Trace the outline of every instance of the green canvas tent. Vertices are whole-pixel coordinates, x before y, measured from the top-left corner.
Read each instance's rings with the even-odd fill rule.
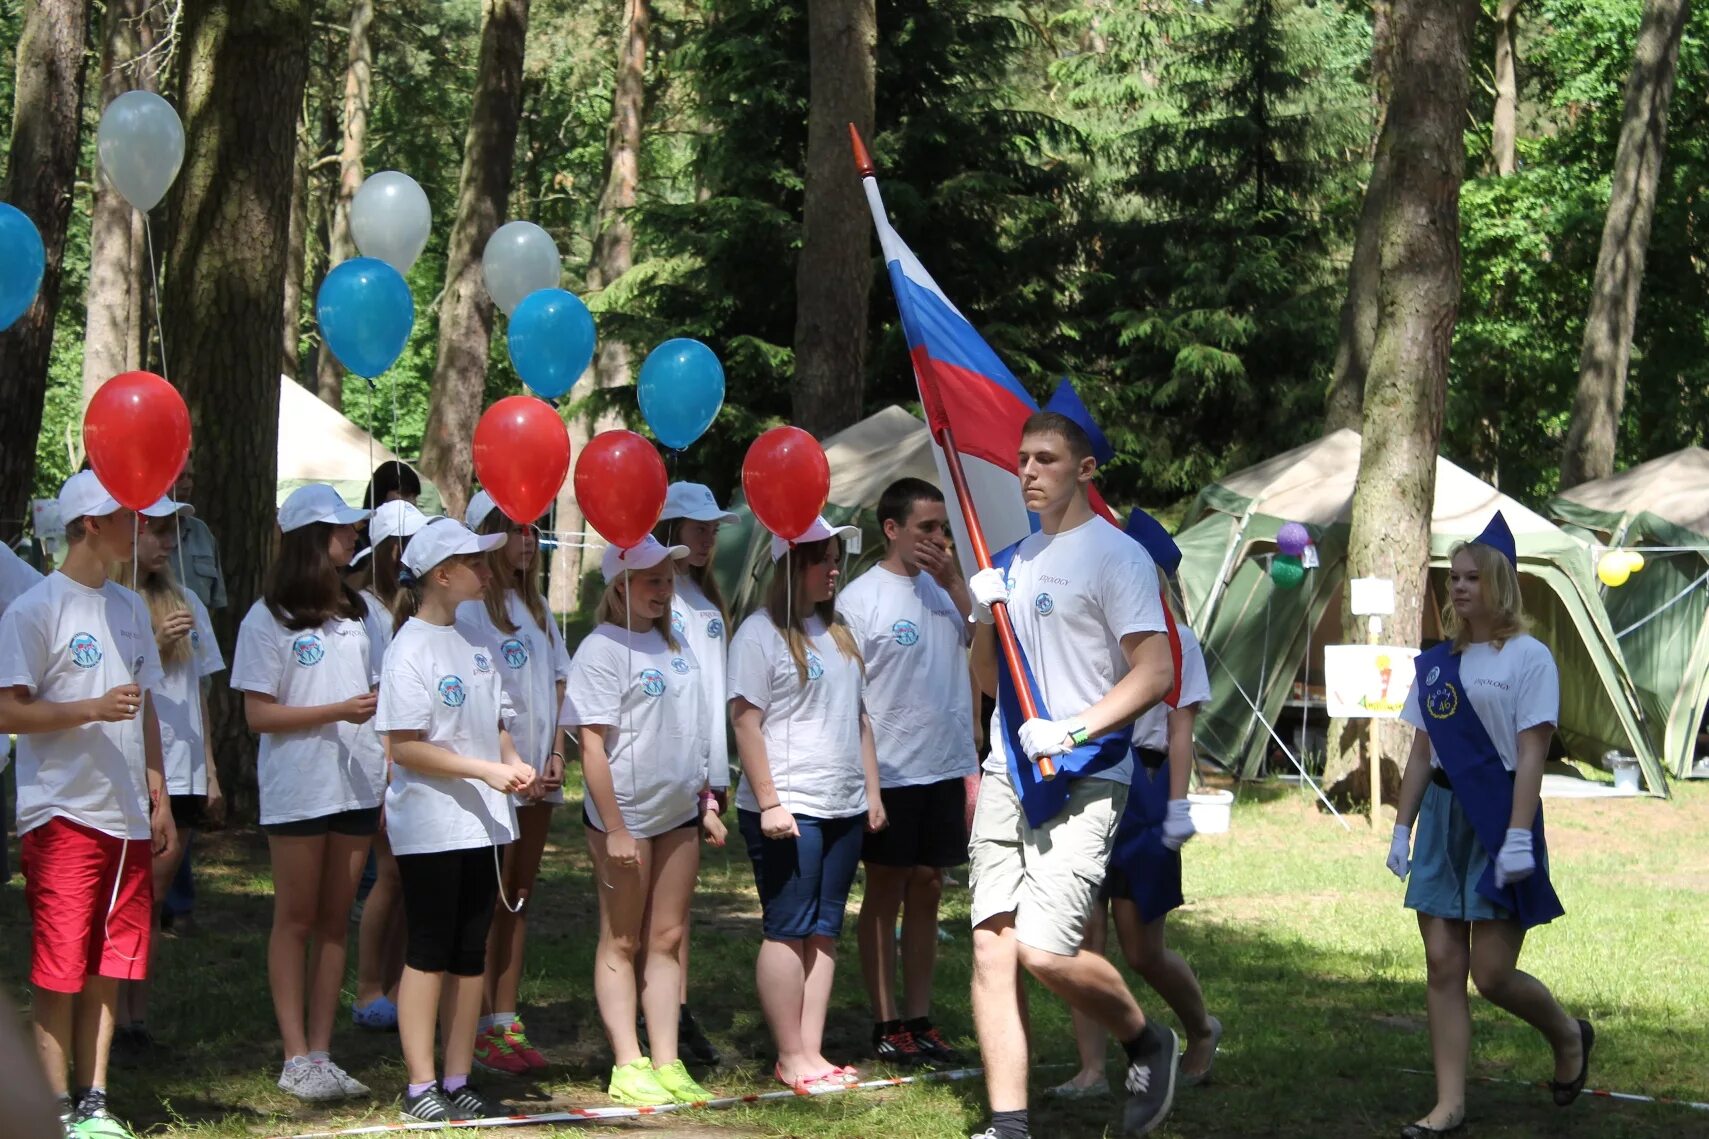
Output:
[[[1322,644],[1344,641],[1340,616],[1351,505],[1359,464],[1360,436],[1352,430],[1342,430],[1220,480],[1200,493],[1176,537],[1184,555],[1179,577],[1190,620],[1206,646],[1214,700],[1199,716],[1199,746],[1245,778],[1257,774],[1269,742],[1269,729],[1289,702],[1311,704],[1311,685],[1296,690],[1310,647],[1309,678],[1322,682]],[[1608,750],[1636,756],[1651,791],[1666,795],[1666,779],[1645,727],[1639,698],[1595,589],[1589,546],[1447,460],[1439,458],[1432,526],[1432,565],[1425,637],[1440,637],[1435,616],[1446,596],[1446,569],[1451,546],[1479,533],[1498,508],[1514,531],[1524,598],[1535,634],[1552,648],[1562,676],[1560,739],[1572,757],[1598,764]],[[1266,569],[1278,529],[1287,521],[1300,521],[1312,531],[1321,561],[1298,590],[1274,588]]]
[[[1545,509],[1569,531],[1600,545],[1644,548],[1646,567],[1618,588],[1603,588],[1603,600],[1623,655],[1650,716],[1652,739],[1671,775],[1684,778],[1693,773],[1696,737],[1709,694],[1709,531],[1709,450],[1693,447],[1640,464],[1622,473],[1576,486],[1551,500]]]

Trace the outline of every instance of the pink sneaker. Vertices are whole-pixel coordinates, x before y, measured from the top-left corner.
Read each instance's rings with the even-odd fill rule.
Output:
[[[530,1070],[544,1070],[550,1065],[545,1057],[531,1045],[525,1034],[523,1023],[518,1018],[503,1030],[504,1041],[514,1055],[520,1058]]]
[[[523,1075],[530,1071],[528,1063],[512,1049],[506,1040],[503,1029],[491,1029],[477,1037],[474,1055],[475,1064],[485,1070],[508,1075]]]

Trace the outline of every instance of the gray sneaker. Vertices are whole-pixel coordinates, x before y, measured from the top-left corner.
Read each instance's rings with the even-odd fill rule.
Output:
[[[344,1070],[334,1062],[329,1059],[316,1065],[327,1070],[337,1085],[341,1096],[348,1097],[359,1097],[372,1095],[371,1090]]]
[[[343,1098],[345,1094],[335,1078],[325,1065],[305,1061],[300,1063],[287,1063],[283,1068],[277,1084],[281,1089],[306,1102],[323,1102]]]
[[[1129,1097],[1124,1108],[1123,1135],[1140,1136],[1150,1133],[1163,1122],[1171,1110],[1179,1061],[1179,1041],[1174,1031],[1148,1024],[1147,1031],[1153,1045],[1146,1054],[1128,1065],[1124,1084]]]

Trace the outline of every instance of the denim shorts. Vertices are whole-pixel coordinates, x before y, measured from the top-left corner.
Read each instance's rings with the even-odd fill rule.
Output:
[[[746,842],[762,904],[764,937],[771,940],[796,941],[815,936],[834,938],[840,936],[848,896],[861,854],[866,813],[830,820],[795,814],[799,838],[772,839],[762,836],[759,812],[738,811],[739,828]]]

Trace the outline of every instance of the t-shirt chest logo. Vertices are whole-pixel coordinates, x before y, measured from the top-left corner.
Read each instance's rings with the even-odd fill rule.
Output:
[[[1035,611],[1041,616],[1048,616],[1054,611],[1055,603],[1051,595],[1046,592],[1041,592],[1035,595],[1034,602]]]
[[[324,644],[318,634],[306,633],[296,638],[291,645],[292,654],[299,665],[306,667],[311,667],[321,662],[325,655]]]
[[[96,637],[87,633],[77,633],[69,640],[68,649],[73,661],[79,668],[90,669],[99,664],[103,657],[100,643]]]
[[[714,616],[709,621],[707,625],[706,632],[709,639],[716,640],[722,639],[725,630],[723,621],[718,617]]]
[[[482,674],[490,673],[494,670],[491,660],[483,653],[477,652],[474,656],[474,663],[476,671]]]
[[[681,639],[686,635],[686,625],[681,613],[677,611],[673,610],[672,614],[671,627],[674,638]]]
[[[905,647],[915,645],[920,640],[920,633],[918,627],[911,621],[903,619],[893,623],[891,630],[896,643]]]
[[[815,681],[823,677],[825,671],[823,661],[816,653],[809,651],[807,655],[807,674],[809,681]]]
[[[440,678],[437,687],[441,700],[446,706],[454,708],[463,706],[467,698],[467,691],[464,681],[460,677],[453,675]]]
[[[528,648],[521,639],[511,638],[503,641],[500,647],[501,654],[507,666],[513,669],[520,669],[528,662],[529,658]]]
[[[674,657],[671,662],[671,669],[679,675],[686,675],[691,671],[691,667],[685,658],[679,657]]]
[[[663,674],[659,669],[648,668],[641,671],[638,676],[642,693],[651,698],[662,696],[666,689],[666,682]]]

